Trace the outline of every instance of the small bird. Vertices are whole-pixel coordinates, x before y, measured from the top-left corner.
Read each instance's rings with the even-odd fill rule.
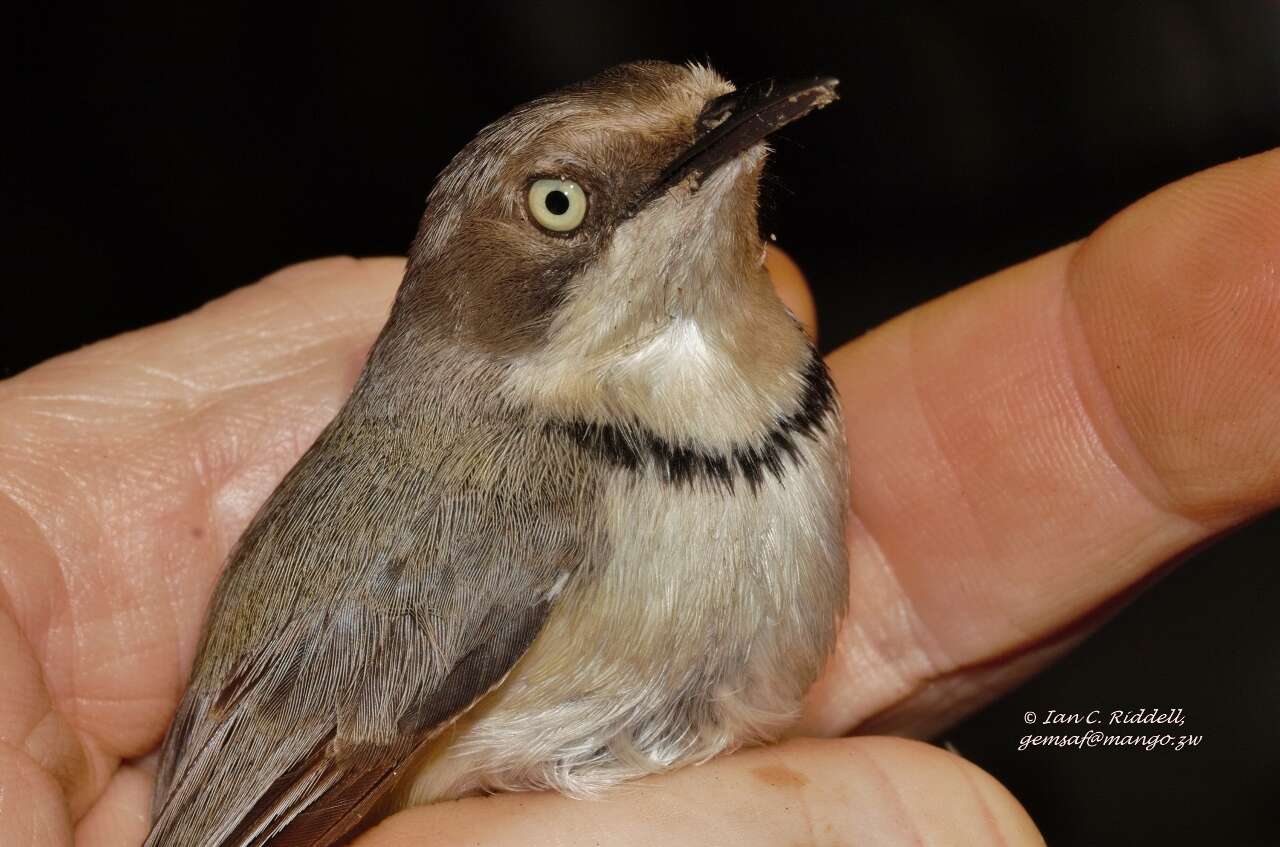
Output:
[[[824,663],[846,604],[846,458],[838,401],[823,362],[771,287],[756,219],[768,134],[836,98],[833,78],[735,88],[706,66],[645,62],[623,65],[520,106],[479,133],[446,167],[430,195],[393,307],[347,403],[266,501],[233,550],[214,595],[189,685],[162,746],[148,847],[326,847],[397,808],[477,793],[551,788],[578,797],[780,735]]]

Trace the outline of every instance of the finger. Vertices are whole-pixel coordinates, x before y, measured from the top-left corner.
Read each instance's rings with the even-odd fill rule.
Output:
[[[779,297],[803,326],[811,341],[816,342],[818,326],[815,304],[808,283],[798,265],[780,248],[775,245],[769,245],[766,250],[765,264]]]
[[[154,780],[150,774],[133,765],[127,765],[117,770],[99,799],[76,826],[75,834],[76,844],[88,847],[134,847],[144,842],[149,828],[149,811]]]
[[[72,843],[68,814],[61,788],[55,776],[19,748],[6,743],[0,745],[0,831],[3,835],[2,843],[20,845],[47,845],[51,847],[63,847]]]
[[[356,847],[423,847],[441,844],[469,844],[573,847],[591,845],[720,845],[773,847],[780,844],[835,845],[873,844],[881,846],[929,844],[1040,845],[1044,843],[1018,803],[995,781],[967,761],[921,743],[889,738],[862,738],[833,741],[800,741],[773,748],[757,749],[621,788],[600,801],[577,801],[554,794],[512,794],[470,799],[407,810],[388,819],[356,841]]]
[[[831,361],[848,414],[854,512],[851,612],[836,658],[811,700],[807,730],[840,733],[855,725],[931,731],[1011,686],[1049,660],[1115,601],[1183,550],[1280,502],[1280,277],[1280,153],[1270,153],[1214,169],[1166,188],[1124,212],[1086,241],[1028,262],[915,310],[833,354]]]

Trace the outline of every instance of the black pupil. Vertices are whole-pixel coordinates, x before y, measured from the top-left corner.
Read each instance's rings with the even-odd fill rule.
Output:
[[[563,191],[557,190],[553,190],[547,194],[544,201],[546,209],[553,214],[558,216],[563,214],[569,209],[570,201],[568,197]]]

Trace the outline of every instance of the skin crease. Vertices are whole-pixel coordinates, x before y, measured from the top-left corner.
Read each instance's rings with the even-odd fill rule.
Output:
[[[999,695],[1065,650],[1119,597],[1183,550],[1280,503],[1280,151],[1226,164],[1168,187],[1125,211],[1084,242],[1055,251],[922,306],[836,351],[829,359],[846,408],[852,468],[851,613],[824,678],[811,693],[802,732],[827,736],[855,730],[929,733]],[[145,834],[151,759],[186,679],[206,601],[225,553],[253,512],[345,397],[401,275],[400,261],[338,259],[292,267],[184,317],[62,356],[0,384],[0,813],[3,845],[137,845]],[[863,738],[789,743],[738,754],[623,789],[606,801],[585,803],[550,795],[514,795],[466,800],[402,812],[363,836],[360,847],[457,844],[757,844],[1042,843],[1018,804],[988,776],[948,753],[903,739]],[[799,274],[775,253],[770,266],[785,298],[808,319],[813,315]]]

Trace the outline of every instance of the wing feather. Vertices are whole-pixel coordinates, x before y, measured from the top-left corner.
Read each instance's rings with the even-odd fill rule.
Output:
[[[500,475],[478,463],[475,443],[448,452],[455,463],[426,468],[390,464],[361,468],[340,420],[287,477],[241,540],[215,595],[193,677],[162,749],[149,847],[325,847],[352,831],[392,786],[400,769],[441,729],[499,684],[540,632],[553,601],[554,587],[580,568],[587,555],[587,531],[578,500],[582,481],[562,471],[550,449],[521,451],[545,464],[502,468]],[[493,456],[510,452],[510,433],[479,433]]]

